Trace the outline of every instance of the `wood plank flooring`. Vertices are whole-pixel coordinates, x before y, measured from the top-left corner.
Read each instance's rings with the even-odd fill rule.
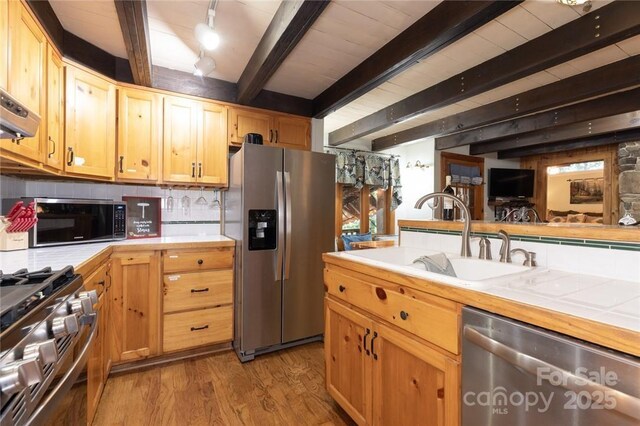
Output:
[[[258,357],[253,362],[241,364],[233,351],[229,351],[204,357],[181,361],[136,372],[117,375],[109,378],[93,424],[97,426],[110,425],[308,425],[350,425],[354,424],[343,410],[330,398],[324,387],[324,367],[322,342],[306,345]]]

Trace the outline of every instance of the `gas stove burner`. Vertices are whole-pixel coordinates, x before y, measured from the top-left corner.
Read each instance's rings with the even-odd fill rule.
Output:
[[[30,272],[24,268],[11,274],[0,274],[0,331],[3,332],[33,311],[46,299],[55,294],[65,286],[74,280],[76,276],[72,266],[68,266],[59,271],[54,271],[49,267],[36,271]]]

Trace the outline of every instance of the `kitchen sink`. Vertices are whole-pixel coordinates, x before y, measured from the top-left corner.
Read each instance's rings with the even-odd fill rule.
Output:
[[[484,260],[473,258],[462,257],[458,254],[446,253],[444,254],[451,264],[456,276],[451,276],[446,274],[427,270],[425,264],[420,262],[414,263],[416,259],[426,256],[436,256],[442,252],[412,247],[390,247],[386,248],[342,252],[343,255],[357,261],[382,267],[403,273],[453,285],[479,289],[492,286],[491,280],[542,269],[510,263],[502,263],[496,260]]]

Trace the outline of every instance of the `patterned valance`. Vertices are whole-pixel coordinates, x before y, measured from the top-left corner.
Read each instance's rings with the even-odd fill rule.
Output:
[[[345,150],[327,149],[327,152],[336,155],[336,182],[347,185],[351,185],[359,189],[366,185],[381,188],[386,190],[391,186],[393,189],[391,210],[395,210],[402,202],[400,169],[398,157],[375,154],[375,153],[352,150]]]

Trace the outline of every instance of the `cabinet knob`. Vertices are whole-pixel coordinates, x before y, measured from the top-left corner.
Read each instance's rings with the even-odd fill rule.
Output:
[[[203,264],[203,260],[202,259],[198,259],[197,261],[198,265],[202,265]]]
[[[342,285],[339,286],[339,291],[342,292],[344,292],[346,289],[346,287]]]
[[[400,316],[402,320],[407,320],[407,319],[409,315],[410,314],[404,311],[401,311]]]

